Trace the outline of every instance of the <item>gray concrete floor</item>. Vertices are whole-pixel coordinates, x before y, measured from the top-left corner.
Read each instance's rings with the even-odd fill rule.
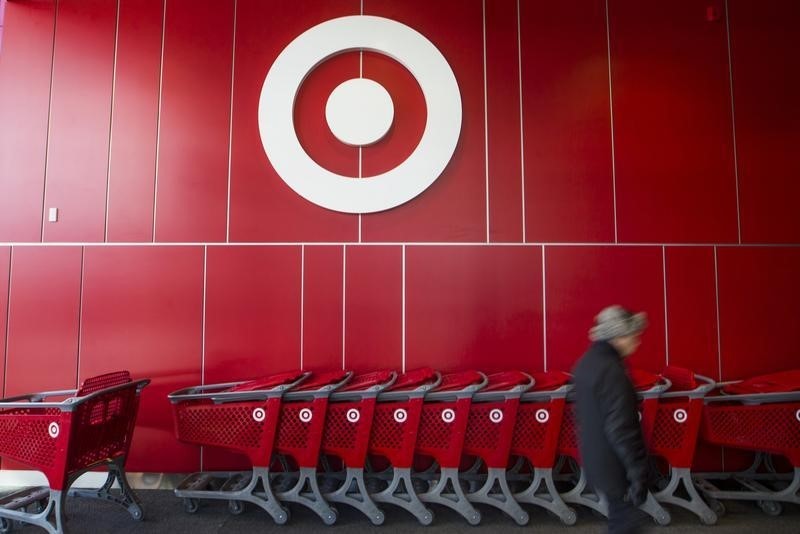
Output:
[[[505,531],[574,534],[599,534],[605,532],[604,521],[581,509],[577,525],[572,527],[562,526],[559,521],[540,509],[530,507],[531,520],[528,526],[519,527],[498,511],[485,507],[480,507],[483,517],[481,525],[472,528],[456,514],[442,507],[434,507],[436,517],[432,526],[422,527],[409,514],[385,505],[386,521],[382,527],[373,526],[359,513],[343,504],[338,507],[340,514],[338,523],[331,527],[324,526],[313,513],[301,507],[291,507],[292,517],[286,526],[276,526],[265,512],[248,505],[242,515],[234,516],[228,513],[226,503],[206,501],[195,515],[184,513],[181,501],[169,491],[141,490],[137,492],[144,504],[146,519],[142,522],[134,522],[123,509],[104,502],[74,499],[68,499],[67,509],[69,516],[68,527],[71,534],[96,533],[160,533],[183,534],[273,532],[319,534],[329,531],[333,534],[358,533],[418,533],[453,534],[458,532],[481,533]],[[771,534],[800,534],[800,507],[787,504],[781,517],[766,517],[754,504],[726,501],[728,512],[714,527],[702,526],[696,517],[680,509],[670,508],[674,522],[665,528],[649,524],[643,531],[648,534],[671,534],[701,532],[720,534],[767,532]],[[43,531],[33,526],[15,527],[14,532],[29,534]]]

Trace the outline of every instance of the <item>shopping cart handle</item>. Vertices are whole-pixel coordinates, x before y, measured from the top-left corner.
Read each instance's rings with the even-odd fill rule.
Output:
[[[7,409],[29,409],[34,410],[51,409],[57,409],[63,412],[70,412],[75,410],[79,406],[92,399],[105,394],[134,386],[137,388],[137,395],[146,386],[150,383],[150,379],[142,379],[125,383],[99,390],[88,395],[80,397],[71,397],[59,402],[43,402],[33,399],[42,399],[54,396],[62,396],[76,393],[78,390],[67,390],[43,392],[12,397],[0,400],[0,411]],[[29,402],[19,402],[25,399],[29,399]]]
[[[284,399],[293,401],[309,399],[328,398],[332,392],[346,384],[353,376],[353,371],[347,371],[339,381],[334,382],[330,382],[315,389],[305,390],[290,391],[285,394]]]
[[[637,396],[643,399],[656,398],[664,396],[664,392],[668,391],[672,386],[672,382],[668,379],[664,377],[660,377],[659,382],[648,389],[641,391],[637,391]]]
[[[331,394],[331,400],[340,401],[357,401],[365,399],[369,399],[377,397],[380,393],[394,384],[397,379],[398,374],[393,370],[386,381],[382,383],[374,384],[362,390],[357,390],[336,391]]]
[[[225,403],[229,402],[263,400],[270,398],[282,397],[286,391],[298,385],[309,376],[311,372],[305,372],[300,374],[295,381],[278,385],[268,389],[260,389],[236,391],[228,391],[232,388],[251,381],[241,381],[195,386],[181,389],[169,394],[168,398],[172,404],[193,400],[210,400],[216,403]]]
[[[502,390],[482,391],[478,392],[474,395],[473,400],[482,402],[503,401],[522,397],[520,396],[535,385],[535,379],[530,375],[526,373],[518,373],[526,378],[525,383],[514,385],[508,389]]]
[[[26,401],[39,403],[46,398],[58,396],[67,396],[72,397],[77,393],[78,389],[71,389],[69,390],[47,391],[21,395],[0,399],[0,403],[13,403]]]
[[[476,372],[480,377],[480,382],[468,385],[458,390],[454,390],[436,391],[435,389],[428,393],[425,398],[434,401],[441,401],[454,400],[466,398],[473,398],[476,392],[486,387],[489,381],[487,375],[481,372]]]
[[[562,398],[566,398],[568,394],[574,388],[574,384],[565,384],[553,390],[530,391],[523,394],[521,397],[521,402],[537,402],[554,399]]]
[[[692,399],[697,398],[702,398],[716,387],[716,382],[712,379],[703,375],[695,374],[694,379],[704,383],[698,385],[695,389],[684,391],[674,391],[672,392],[668,391],[660,395],[661,398],[670,398],[687,397]]]
[[[750,394],[725,394],[723,391],[721,395],[715,396],[706,396],[704,400],[706,404],[722,402],[741,402],[749,404],[775,403],[780,402],[795,402],[800,400],[800,391],[793,391],[789,392],[756,393]],[[723,385],[726,383],[721,383],[717,385]]]
[[[442,375],[439,371],[435,371],[435,378],[433,382],[422,384],[413,389],[409,390],[386,391],[382,392],[378,395],[378,400],[384,402],[403,401],[418,398],[423,398],[427,396],[432,389],[434,389],[440,385],[442,381]]]

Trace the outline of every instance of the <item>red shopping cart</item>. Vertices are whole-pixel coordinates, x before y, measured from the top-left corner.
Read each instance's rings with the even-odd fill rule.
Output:
[[[43,471],[50,486],[23,489],[0,499],[0,532],[10,532],[13,521],[29,523],[53,533],[64,533],[64,503],[66,492],[80,475],[97,467],[106,466],[109,472],[107,482],[97,490],[70,490],[70,496],[95,498],[113,502],[127,509],[134,519],[143,520],[143,511],[139,501],[126,479],[125,464],[130,447],[142,389],[149,384],[150,379],[132,380],[127,370],[86,379],[78,390],[53,391],[10,397],[0,401],[0,457],[14,460]],[[119,484],[120,491],[110,489],[115,481]],[[34,512],[24,511],[33,504]],[[65,399],[61,401],[45,399]]]
[[[390,467],[381,473],[370,470],[368,482],[374,486],[385,485],[369,492],[375,502],[390,504],[403,508],[416,517],[421,524],[428,525],[433,521],[433,512],[424,505],[417,496],[411,477],[414,455],[424,399],[428,391],[438,386],[441,381],[441,375],[429,368],[423,368],[405,373],[398,378],[395,384],[379,395],[375,411],[369,446],[369,454],[389,461]]]
[[[377,371],[356,376],[348,383],[334,392],[330,397],[322,442],[322,450],[324,463],[329,466],[328,457],[335,457],[340,461],[345,471],[343,476],[334,478],[329,467],[324,474],[326,481],[334,483],[337,487],[331,491],[324,493],[324,498],[329,502],[347,504],[361,511],[376,525],[382,524],[385,518],[383,513],[376,505],[370,496],[365,484],[364,471],[373,419],[378,394],[393,384],[398,376],[394,371]]]
[[[669,473],[667,479],[660,484],[664,487],[654,494],[657,501],[678,506],[695,513],[703,523],[709,525],[716,523],[718,517],[698,493],[692,480],[691,468],[697,445],[705,395],[715,387],[715,382],[709,378],[696,374],[684,368],[669,366],[662,371],[662,376],[671,382],[669,390],[661,394],[658,399],[658,407],[648,444],[650,454],[663,459],[667,462]]]
[[[714,395],[706,396],[702,428],[702,438],[709,443],[758,453],[751,469],[736,473],[704,473],[695,475],[696,484],[718,513],[724,513],[724,507],[719,501],[724,499],[755,501],[764,512],[775,516],[782,512],[782,502],[800,504],[800,394],[800,369],[755,377],[742,381],[721,383]],[[792,472],[786,474],[777,472],[769,455],[776,455],[787,459],[792,467]],[[733,481],[738,489],[721,490],[713,483],[719,480]]]
[[[252,464],[252,472],[223,473],[197,472],[184,479],[175,490],[176,496],[182,498],[185,510],[190,513],[196,513],[201,499],[227,500],[231,513],[241,512],[243,502],[250,502],[264,509],[278,525],[285,523],[290,516],[275,496],[270,485],[270,465],[283,395],[308,377],[310,373],[295,371],[242,382],[233,382],[191,387],[174,392],[168,396],[172,404],[176,436],[182,442],[225,449],[246,455]]]
[[[419,493],[419,498],[422,502],[438,504],[449,507],[464,517],[472,525],[480,523],[480,514],[468,500],[460,484],[458,474],[470,411],[470,406],[473,395],[487,384],[487,378],[483,373],[472,371],[445,374],[439,386],[432,390],[425,396],[415,448],[417,454],[433,460],[430,468],[422,472],[414,473],[414,477],[428,484],[428,489]]]
[[[537,373],[533,375],[535,387],[522,395],[511,443],[511,454],[519,459],[506,476],[511,480],[527,480],[527,476],[521,477],[521,469],[527,467],[532,470],[532,482],[523,490],[514,494],[516,502],[532,504],[542,507],[554,514],[566,525],[574,525],[577,518],[575,511],[564,503],[556,487],[553,474],[557,458],[557,450],[567,395],[573,386],[568,383],[571,379],[571,374],[557,372]]]
[[[512,440],[517,419],[521,395],[534,385],[534,378],[527,374],[516,370],[489,375],[487,385],[473,396],[469,412],[469,419],[464,446],[464,454],[479,459],[480,464],[486,468],[486,473],[481,486],[466,495],[470,502],[490,505],[504,512],[519,525],[526,525],[529,520],[529,515],[514,498],[508,484],[506,473],[510,457]]]

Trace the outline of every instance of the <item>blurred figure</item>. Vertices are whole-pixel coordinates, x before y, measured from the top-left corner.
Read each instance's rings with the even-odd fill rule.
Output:
[[[604,495],[609,503],[608,533],[613,534],[628,534],[638,532],[643,515],[637,508],[647,498],[647,455],[638,418],[636,393],[623,363],[623,359],[633,354],[639,347],[641,333],[647,325],[646,313],[633,313],[617,305],[604,308],[595,318],[595,325],[589,330],[589,338],[593,343],[573,369],[576,398],[578,430],[581,458],[588,482],[598,494]]]

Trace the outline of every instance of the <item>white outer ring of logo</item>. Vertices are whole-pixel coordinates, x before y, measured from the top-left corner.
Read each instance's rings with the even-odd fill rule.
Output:
[[[262,408],[255,408],[252,413],[252,415],[253,419],[257,422],[263,422],[265,419],[266,413],[264,409]]]
[[[299,195],[316,204],[335,211],[350,213],[370,213],[390,209],[413,199],[433,183],[449,163],[458,142],[462,120],[461,97],[455,75],[441,52],[424,36],[408,26],[386,18],[371,16],[347,16],[326,21],[305,31],[286,46],[273,63],[264,81],[259,101],[258,118],[261,139],[267,156],[278,175]],[[382,53],[396,60],[411,72],[421,88],[427,108],[427,121],[419,143],[410,156],[396,167],[379,175],[362,180],[333,173],[316,163],[302,148],[294,127],[294,104],[297,93],[304,79],[317,65],[334,55],[357,49],[363,49]]]
[[[799,408],[796,412],[796,418],[799,422],[800,420],[800,410]]]
[[[546,423],[549,419],[549,414],[548,410],[544,409],[539,409],[535,414],[535,418],[537,422],[542,423]]]
[[[446,423],[452,423],[455,419],[455,414],[454,410],[448,408],[448,409],[443,410],[441,414],[441,419]]]
[[[311,410],[307,408],[304,408],[300,410],[299,414],[299,418],[302,422],[307,423],[311,421],[313,417],[313,414]]]
[[[642,411],[637,410],[638,421],[641,422],[643,418],[643,416]]]
[[[346,416],[347,420],[351,423],[355,423],[359,421],[360,417],[360,413],[358,409],[352,408],[347,411]]]
[[[58,437],[60,433],[60,428],[57,422],[51,422],[48,426],[48,433],[50,437],[54,439]]]
[[[393,416],[395,421],[400,424],[404,423],[407,419],[407,413],[405,409],[400,408],[395,410]]]
[[[673,417],[676,422],[682,424],[686,422],[688,417],[686,410],[682,409],[678,409],[673,413]]]
[[[504,415],[501,409],[492,409],[489,414],[489,418],[491,422],[495,423],[499,423],[503,421]]]

